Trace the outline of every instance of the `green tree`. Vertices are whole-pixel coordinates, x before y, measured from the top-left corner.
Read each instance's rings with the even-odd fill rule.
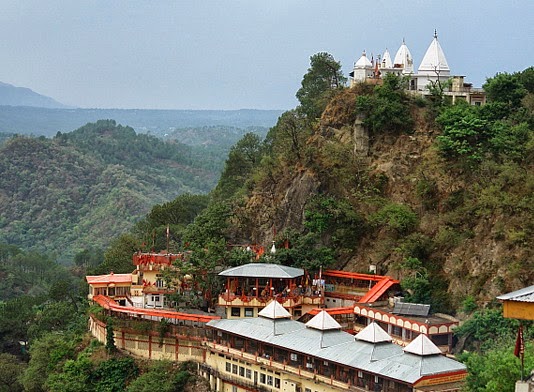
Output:
[[[229,224],[229,219],[231,211],[230,205],[224,202],[213,202],[195,218],[194,222],[188,226],[184,231],[183,239],[185,248],[198,246],[200,248],[211,242],[216,242],[226,239],[227,231]]]
[[[418,222],[418,218],[416,214],[409,206],[404,204],[388,203],[371,217],[371,221],[378,225],[384,226],[393,232],[400,234],[407,234],[415,229]]]
[[[459,359],[466,364],[468,371],[468,375],[466,385],[466,392],[513,392],[515,389],[515,382],[520,379],[520,360],[514,356],[514,345],[512,340],[492,342],[492,348],[483,353],[472,352],[460,355]],[[525,368],[527,372],[534,368],[534,347],[531,343],[527,342],[525,346]]]
[[[300,103],[299,110],[306,115],[308,119],[313,120],[320,117],[327,104],[332,92],[343,87],[347,79],[343,75],[341,69],[341,64],[335,60],[331,54],[324,52],[320,52],[310,57],[310,67],[304,76],[301,84],[301,88],[297,91],[296,96]]]
[[[140,242],[133,234],[124,234],[119,237],[112,240],[109,247],[104,254],[104,261],[90,272],[92,275],[107,274],[111,272],[118,273],[128,273],[132,271],[132,255],[140,249]]]
[[[152,392],[156,390],[162,392],[168,392],[183,391],[187,380],[191,378],[191,374],[186,370],[182,370],[183,365],[176,368],[171,362],[165,361],[153,361],[148,370],[142,374],[129,384],[127,388],[127,392]]]
[[[24,390],[22,385],[19,380],[24,371],[26,367],[25,363],[21,362],[16,356],[6,353],[0,353],[0,392],[21,392]]]
[[[486,91],[488,100],[492,102],[501,102],[507,104],[512,108],[516,108],[520,107],[522,98],[526,95],[527,91],[521,82],[517,74],[509,74],[505,72],[496,74],[493,78],[488,78],[486,82],[483,86],[484,90]]]
[[[94,363],[85,355],[80,355],[76,360],[70,359],[66,360],[60,372],[51,373],[48,377],[46,383],[47,390],[51,392],[77,392],[81,391],[88,392],[94,390],[93,386],[90,381],[91,375],[93,371]]]
[[[28,366],[21,379],[25,391],[30,392],[41,392],[46,390],[45,383],[49,375],[58,369],[58,366],[66,360],[75,358],[76,347],[79,343],[81,336],[72,334],[57,334],[51,333],[44,336],[33,342],[30,348],[30,359]]]
[[[261,160],[263,147],[260,139],[255,133],[246,133],[243,137],[236,145],[232,147],[225,164],[225,167],[222,173],[218,184],[213,193],[214,197],[219,200],[229,199],[250,180],[252,172],[259,164]]]
[[[410,113],[410,100],[405,91],[403,80],[399,77],[392,74],[389,74],[384,77],[382,85],[377,85],[370,95],[364,94],[357,97],[356,106],[356,111],[365,117],[364,122],[365,126],[373,133],[388,132],[398,132],[411,130],[413,126],[413,120]]]
[[[303,161],[306,142],[313,132],[309,123],[302,114],[295,110],[285,112],[281,115],[275,127],[271,128],[266,137],[266,142],[270,150],[273,155],[291,163],[301,162]]]
[[[401,281],[401,286],[405,293],[405,302],[430,304],[431,300],[432,288],[429,279],[429,275],[427,270],[419,259],[412,257],[408,257],[402,262],[401,269],[406,276]]]
[[[114,332],[112,323],[111,318],[108,318],[107,324],[106,327],[106,344],[105,346],[108,353],[112,353],[116,351]]]
[[[91,374],[90,382],[94,387],[95,392],[121,392],[125,390],[128,383],[138,375],[139,369],[134,360],[128,357],[129,358],[114,358],[100,363]]]

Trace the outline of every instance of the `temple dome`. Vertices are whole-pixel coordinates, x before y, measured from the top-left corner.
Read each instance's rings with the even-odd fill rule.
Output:
[[[395,67],[400,67],[403,69],[403,73],[413,73],[413,58],[408,48],[403,40],[402,44],[395,55],[394,64]]]
[[[382,62],[382,68],[393,68],[393,63],[389,52],[387,48],[386,49],[383,55]]]
[[[358,61],[355,64],[354,68],[372,68],[372,64],[366,56],[366,52],[364,50],[362,54],[362,55]]]

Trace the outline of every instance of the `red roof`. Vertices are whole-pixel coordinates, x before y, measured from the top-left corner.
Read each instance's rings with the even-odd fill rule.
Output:
[[[146,265],[150,264],[163,265],[171,265],[173,261],[178,259],[183,260],[185,255],[181,253],[177,254],[165,253],[135,253],[132,258],[134,265]]]
[[[311,315],[316,315],[322,311],[323,310],[325,310],[328,314],[332,315],[353,314],[354,312],[354,308],[352,307],[339,307],[335,308],[324,308],[326,309],[316,308],[312,309],[307,313]]]
[[[366,274],[335,270],[327,270],[323,272],[324,276],[344,278],[372,281],[380,281],[385,278],[390,278],[386,276]]]
[[[382,295],[386,293],[387,290],[395,284],[399,284],[399,281],[388,277],[382,277],[383,279],[373,286],[358,302],[361,303],[371,303],[377,301]]]
[[[86,279],[89,284],[106,284],[115,283],[113,284],[122,283],[132,283],[132,274],[117,274],[111,273],[107,275],[87,276],[86,275]]]
[[[95,295],[92,299],[102,307],[113,311],[130,315],[142,315],[158,317],[162,317],[168,319],[173,319],[206,323],[212,320],[219,319],[221,318],[218,316],[213,316],[176,312],[167,310],[147,309],[119,305],[117,302],[108,297],[101,295]]]

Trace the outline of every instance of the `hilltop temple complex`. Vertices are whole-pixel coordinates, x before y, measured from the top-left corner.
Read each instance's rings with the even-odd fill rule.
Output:
[[[376,59],[372,55],[370,60],[364,50],[361,56],[354,64],[353,70],[350,74],[350,83],[351,87],[360,83],[381,83],[382,78],[389,74],[406,77],[408,81],[408,91],[423,96],[430,96],[434,87],[444,88],[443,94],[451,99],[453,103],[461,99],[472,105],[484,105],[487,97],[481,88],[474,88],[471,84],[464,81],[465,76],[452,74],[444,52],[438,40],[437,30],[434,36],[417,70],[414,67],[414,60],[410,51],[404,40],[392,60],[390,52],[386,49],[384,53]]]

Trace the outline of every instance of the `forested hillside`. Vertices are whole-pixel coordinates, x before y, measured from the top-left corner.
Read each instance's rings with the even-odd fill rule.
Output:
[[[376,265],[379,273],[392,275],[402,281],[407,300],[432,304],[434,311],[456,312],[468,298],[482,304],[493,301],[496,295],[522,287],[533,281],[534,163],[533,68],[513,74],[499,74],[487,81],[488,104],[479,108],[461,102],[453,106],[442,89],[436,88],[426,100],[406,94],[403,79],[387,76],[381,85],[361,85],[351,89],[343,87],[343,78],[334,60],[325,53],[312,57],[312,64],[297,95],[301,103],[299,107],[282,115],[264,141],[249,133],[232,148],[223,173],[207,207],[192,224],[175,235],[180,241],[170,244],[178,250],[185,245],[206,252],[208,243],[213,246],[213,258],[204,257],[205,268],[243,262],[243,258],[224,250],[224,244],[254,243],[269,247],[273,240],[279,250],[271,259],[284,264],[301,266],[313,270],[333,267],[362,272],[368,271],[370,263]],[[135,231],[132,237],[143,243],[143,232]]]
[[[118,125],[113,121],[98,121],[70,133],[58,134],[52,139],[17,136],[5,141],[0,147],[0,242],[13,244],[24,248],[56,253],[63,261],[78,251],[90,247],[105,247],[111,238],[125,231],[153,205],[170,200],[183,193],[206,193],[213,187],[219,175],[222,158],[208,160],[204,149],[197,149],[175,142],[164,142],[153,136],[138,134],[131,128]]]

